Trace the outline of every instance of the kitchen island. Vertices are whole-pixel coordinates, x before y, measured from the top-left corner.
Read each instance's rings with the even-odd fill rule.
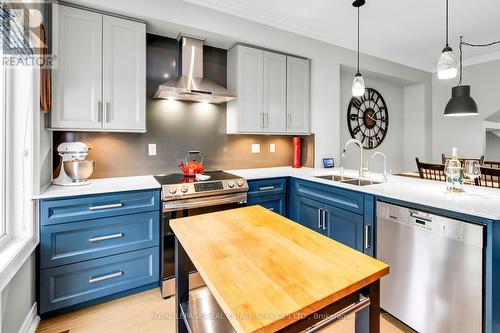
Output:
[[[215,317],[220,321],[227,319],[234,332],[250,332],[301,331],[310,326],[326,324],[349,312],[358,310],[369,304],[369,332],[379,332],[379,280],[390,271],[388,265],[341,244],[259,206],[248,207],[172,220],[170,224],[176,236],[176,296],[177,332],[188,332],[188,325],[200,326],[200,314],[189,312],[195,308],[189,295],[188,276],[190,259],[203,278],[213,298],[224,314],[222,320],[220,314],[212,314],[209,319]],[[211,302],[205,299],[204,304]]]

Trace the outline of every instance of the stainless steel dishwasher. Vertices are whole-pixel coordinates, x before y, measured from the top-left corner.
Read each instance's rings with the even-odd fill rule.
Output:
[[[389,313],[417,331],[423,333],[434,333],[455,332],[474,333],[483,331],[483,299],[482,295],[483,281],[483,226],[447,218],[394,205],[379,202],[377,206],[376,247],[377,258],[390,265],[390,274],[381,280],[381,307]]]

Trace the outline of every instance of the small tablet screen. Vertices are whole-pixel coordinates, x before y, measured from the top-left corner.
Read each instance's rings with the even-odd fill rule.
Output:
[[[334,159],[332,158],[324,158],[323,161],[324,168],[333,168],[334,166]]]

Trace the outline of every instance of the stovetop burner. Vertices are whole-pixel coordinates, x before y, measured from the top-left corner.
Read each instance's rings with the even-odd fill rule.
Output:
[[[205,175],[209,175],[210,179],[203,181],[199,181],[194,177],[187,177],[181,173],[177,173],[153,176],[162,186],[162,200],[166,201],[186,199],[216,195],[222,195],[234,193],[248,192],[248,185],[245,179],[235,175],[221,171],[208,171],[203,173]]]
[[[221,171],[207,171],[202,174],[211,176],[210,180],[204,181],[199,181],[194,177],[188,177],[181,173],[177,173],[158,175],[153,177],[162,185],[171,185],[187,183],[205,182],[225,180],[235,180],[241,178],[235,175]]]

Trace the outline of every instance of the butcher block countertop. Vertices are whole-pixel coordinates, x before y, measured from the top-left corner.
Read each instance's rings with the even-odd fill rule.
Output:
[[[196,267],[236,332],[272,332],[285,327],[309,315],[378,280],[389,272],[389,265],[361,253],[259,206],[252,206],[171,220],[170,224],[178,240]]]

